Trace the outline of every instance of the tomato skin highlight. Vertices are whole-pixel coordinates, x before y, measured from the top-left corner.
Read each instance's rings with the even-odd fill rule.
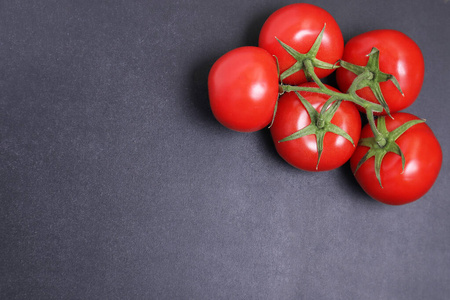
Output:
[[[213,64],[208,77],[208,90],[211,108],[215,117],[221,124],[230,129],[241,132],[251,132],[259,130],[265,127],[271,122],[275,105],[278,95],[278,73],[276,64],[272,56],[265,50],[261,48],[249,46],[234,49],[228,52],[221,57]]]
[[[334,169],[340,167],[349,160],[355,150],[355,146],[349,141],[343,137],[330,132],[325,133],[323,152],[317,169],[318,153],[316,139],[316,135],[309,135],[290,141],[278,142],[282,139],[307,126],[311,123],[311,119],[302,103],[294,92],[290,92],[282,95],[279,100],[277,111],[274,121],[270,129],[271,135],[277,151],[284,160],[293,166],[302,170],[309,171],[325,171]],[[357,145],[359,139],[361,128],[361,118],[359,112],[352,102],[343,101],[333,117],[330,123],[337,125],[350,135],[355,145]],[[318,112],[330,97],[321,93],[304,92],[299,92]],[[299,86],[312,87],[317,87],[316,83],[305,83]],[[327,86],[329,89],[337,91],[333,87]]]
[[[281,8],[268,17],[263,26],[260,32],[259,39],[259,46],[265,49],[270,53],[277,57],[281,74],[297,61],[286,52],[276,39],[277,38],[301,53],[307,53],[310,49],[325,24],[326,26],[321,45],[316,57],[320,60],[334,65],[342,56],[344,48],[344,40],[340,29],[334,18],[326,10],[314,5],[305,3],[289,4]],[[307,82],[304,72],[300,71],[293,74],[282,81],[287,84],[296,85]],[[326,77],[334,71],[333,69],[323,69],[315,68],[315,72],[319,78]]]
[[[380,83],[381,91],[389,108],[391,113],[399,111],[408,107],[415,101],[419,94],[423,83],[425,67],[424,59],[421,51],[417,44],[410,38],[400,31],[387,29],[370,31],[356,36],[349,40],[345,46],[342,60],[356,65],[365,66],[369,58],[367,56],[371,51],[373,47],[377,48],[380,52],[379,61],[379,67],[381,71],[392,75],[397,79],[404,95],[404,97],[390,80]],[[336,72],[336,78],[338,86],[341,91],[346,92],[357,75],[343,68],[339,68]],[[367,86],[356,93],[363,98],[372,102],[379,103],[372,92]],[[386,115],[385,110],[381,114]]]
[[[382,188],[375,175],[374,166],[374,158],[372,157],[362,164],[355,174],[356,180],[367,194],[376,200],[389,205],[403,205],[417,200],[427,193],[437,179],[442,163],[442,149],[436,137],[428,125],[424,123],[420,123],[413,126],[401,135],[396,141],[403,153],[405,158],[405,168],[402,172],[402,161],[399,155],[392,153],[387,153],[382,162],[380,171]],[[395,113],[391,115],[394,119],[386,117],[386,128],[390,131],[411,120],[416,120],[420,118],[408,113]],[[354,173],[358,163],[368,150],[368,147],[358,146],[350,160],[350,166]],[[366,125],[361,132],[361,138],[372,137],[373,135],[369,125]]]

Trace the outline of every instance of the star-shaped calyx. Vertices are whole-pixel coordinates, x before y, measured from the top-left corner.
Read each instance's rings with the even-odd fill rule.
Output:
[[[369,87],[373,93],[377,100],[382,106],[388,115],[390,115],[390,110],[381,91],[380,82],[384,82],[390,80],[394,84],[403,97],[404,95],[397,79],[392,74],[388,74],[381,71],[379,67],[379,57],[380,53],[378,49],[374,47],[368,55],[369,59],[366,66],[361,66],[357,65],[347,62],[340,60],[340,66],[344,68],[357,75],[367,72],[371,75],[365,80],[359,83],[357,89],[361,89],[365,87]]]
[[[283,142],[293,140],[309,135],[314,134],[316,138],[318,157],[316,168],[317,171],[323,149],[324,138],[326,133],[330,132],[341,136],[347,139],[354,145],[353,140],[350,135],[341,128],[330,122],[342,101],[342,100],[335,101],[330,105],[326,105],[334,100],[332,98],[329,99],[322,108],[321,112],[318,112],[300,93],[296,92],[296,94],[305,108],[310,118],[311,122],[309,125],[286,137],[278,142]]]
[[[374,157],[374,167],[375,173],[381,187],[382,187],[380,172],[382,162],[386,154],[390,152],[394,153],[400,156],[402,160],[402,169],[404,172],[405,164],[405,159],[404,155],[396,141],[406,130],[417,124],[425,122],[425,120],[412,120],[405,123],[390,132],[386,129],[385,117],[383,115],[377,119],[377,130],[379,134],[378,138],[374,137],[363,138],[359,140],[359,145],[368,147],[369,149],[359,162],[354,172],[355,174],[358,170],[369,158]]]
[[[283,72],[280,76],[281,81],[295,73],[303,70],[306,77],[309,82],[311,79],[311,75],[307,69],[308,68],[307,64],[310,63],[314,67],[325,69],[335,69],[338,67],[334,64],[331,64],[320,60],[316,58],[323,36],[325,30],[326,24],[324,26],[310,49],[307,53],[304,54],[300,53],[296,50],[282,41],[275,37],[281,45],[296,61],[292,66]]]

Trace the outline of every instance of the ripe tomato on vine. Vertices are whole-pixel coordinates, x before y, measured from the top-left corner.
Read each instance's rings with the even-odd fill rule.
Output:
[[[286,84],[297,85],[308,81],[309,75],[305,70],[305,66],[302,60],[307,58],[313,61],[314,71],[319,78],[325,77],[331,74],[335,69],[335,65],[342,56],[344,48],[344,41],[340,28],[332,15],[325,10],[315,5],[304,3],[297,3],[282,7],[269,16],[262,27],[259,37],[259,47],[264,48],[278,59],[281,76],[281,80]],[[292,50],[289,54],[281,44],[282,43],[289,46]],[[322,34],[321,39],[316,46],[315,43],[319,34]]]
[[[374,62],[368,67],[374,76],[369,86],[361,89],[356,94],[367,100],[376,103],[381,102],[385,108],[383,114],[391,113],[403,110],[408,107],[415,101],[419,94],[424,80],[424,59],[421,51],[417,44],[410,38],[400,31],[384,29],[366,32],[350,39],[345,46],[344,50],[342,67],[336,71],[336,78],[338,86],[343,92],[347,91],[358,74],[364,70],[363,66],[366,66],[372,57],[370,54],[374,48],[378,50],[379,54]]]
[[[340,101],[329,104],[325,104],[331,97],[322,93],[308,92],[289,92],[280,97],[275,118],[270,130],[276,149],[280,156],[290,164],[300,169],[310,171],[324,171],[338,168],[348,161],[352,155],[358,142],[361,128],[361,120],[359,112],[353,103]],[[319,87],[314,83],[305,83],[299,87]],[[335,88],[327,87],[333,90]]]
[[[432,130],[423,120],[414,115],[407,113],[394,113],[391,117],[379,117],[377,121],[377,129],[383,136],[386,142],[384,145],[377,142],[369,125],[365,126],[362,131],[360,143],[350,160],[351,168],[358,182],[367,194],[379,201],[387,204],[398,205],[409,203],[420,198],[431,188],[438,176],[442,163],[442,149]]]
[[[217,120],[226,127],[236,131],[249,132],[260,130],[268,126],[272,119],[274,110],[278,95],[278,72],[276,64],[272,57],[266,50],[256,47],[247,46],[234,49],[225,54],[215,62],[210,71],[208,79],[208,86],[210,103],[212,111]]]

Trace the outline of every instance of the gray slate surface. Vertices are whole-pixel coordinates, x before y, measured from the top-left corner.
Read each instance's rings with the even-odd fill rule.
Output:
[[[397,29],[412,37],[422,49],[426,64],[425,82],[420,97],[407,111],[425,118],[443,146],[444,160],[441,174],[432,190],[418,202],[401,207],[390,207],[370,199],[356,184],[348,166],[326,173],[305,173],[288,165],[277,155],[267,130],[251,134],[230,132],[216,122],[209,109],[206,80],[209,68],[220,55],[238,46],[256,45],[259,30],[269,14],[291,1],[134,1],[1,1],[0,9],[0,299],[406,299],[450,299],[450,202],[448,114],[449,110],[450,3],[446,0],[378,1],[314,1],[332,14],[340,25],[346,40],[365,31],[382,28]]]

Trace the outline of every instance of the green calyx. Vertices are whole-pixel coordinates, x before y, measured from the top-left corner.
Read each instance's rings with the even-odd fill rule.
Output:
[[[359,145],[369,147],[369,149],[359,162],[354,172],[355,174],[358,170],[369,158],[374,157],[375,161],[374,167],[376,176],[381,187],[382,187],[380,172],[382,162],[386,154],[390,152],[394,153],[400,156],[402,160],[402,172],[404,171],[405,165],[405,158],[399,146],[396,141],[401,135],[414,125],[425,122],[424,120],[412,120],[405,123],[390,132],[387,130],[384,116],[377,118],[377,130],[379,134],[378,136],[360,139]]]
[[[306,77],[310,82],[311,79],[310,74],[307,70],[307,66],[304,61],[310,61],[313,67],[324,69],[336,69],[337,66],[320,60],[316,58],[322,39],[326,25],[326,23],[308,52],[304,54],[300,53],[296,50],[290,46],[286,44],[277,38],[276,39],[281,45],[296,61],[291,67],[283,72],[280,76],[281,81],[295,73],[303,70]]]
[[[388,74],[381,71],[379,67],[379,56],[380,54],[378,49],[374,47],[371,52],[366,55],[370,58],[365,66],[361,66],[349,63],[341,60],[339,65],[357,75],[360,75],[364,73],[367,73],[366,79],[358,83],[357,89],[361,89],[365,87],[369,87],[375,96],[377,100],[382,106],[388,115],[390,115],[390,110],[381,91],[380,82],[384,82],[390,80],[394,84],[403,97],[404,95],[398,81],[392,74]]]
[[[347,139],[354,145],[353,140],[349,134],[339,127],[331,123],[331,120],[343,100],[334,101],[331,105],[327,105],[331,101],[328,101],[323,107],[320,113],[302,96],[297,91],[296,94],[305,108],[310,118],[311,122],[309,125],[286,137],[278,142],[283,142],[293,140],[309,135],[314,134],[316,137],[318,156],[316,167],[317,171],[323,149],[324,138],[326,133],[329,132],[339,135]]]

